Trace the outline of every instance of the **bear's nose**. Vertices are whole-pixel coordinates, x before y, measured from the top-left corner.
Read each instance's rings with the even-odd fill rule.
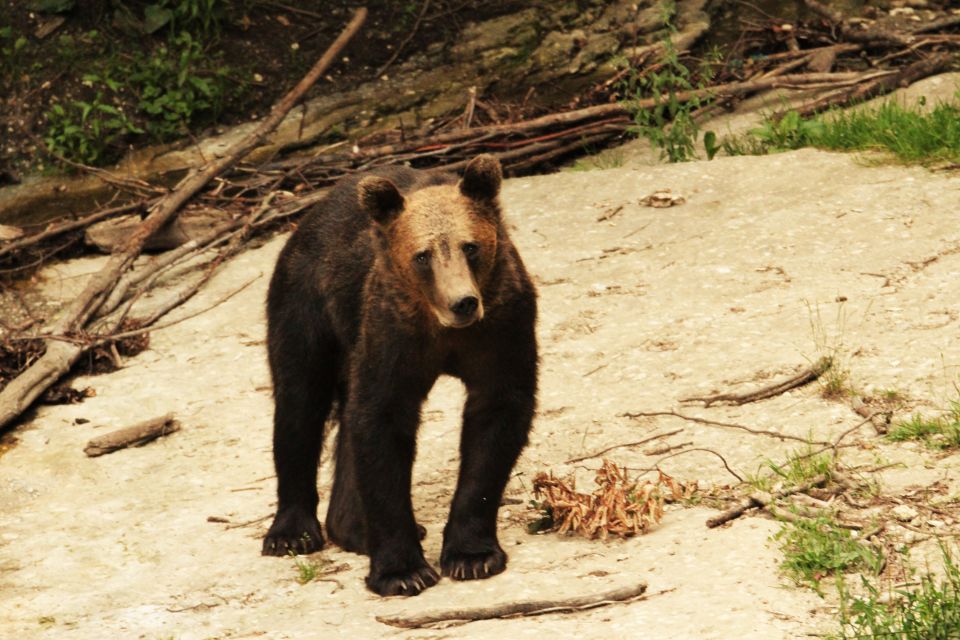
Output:
[[[473,296],[465,296],[450,306],[450,310],[458,316],[463,317],[470,317],[476,312],[479,302],[478,298]]]

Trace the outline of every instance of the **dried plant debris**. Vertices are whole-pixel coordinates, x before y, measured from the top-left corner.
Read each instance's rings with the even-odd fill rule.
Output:
[[[660,189],[650,194],[639,200],[639,205],[657,208],[665,208],[685,204],[686,200],[684,196],[672,194],[669,188]]]
[[[543,517],[531,523],[528,529],[533,533],[540,531],[555,531],[562,534],[576,534],[591,539],[605,539],[611,535],[625,538],[645,533],[662,518],[664,502],[686,496],[686,488],[661,470],[656,480],[629,480],[626,470],[605,458],[596,476],[596,489],[590,494],[576,492],[573,479],[563,480],[544,472],[538,473],[533,483],[536,507],[544,512]]]

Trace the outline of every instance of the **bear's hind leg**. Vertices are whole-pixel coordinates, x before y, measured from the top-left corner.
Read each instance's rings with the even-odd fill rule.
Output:
[[[355,462],[344,434],[343,420],[341,411],[340,426],[338,430],[335,455],[335,468],[333,484],[326,519],[326,531],[330,540],[345,550],[364,555],[368,554],[366,526],[356,478]]]
[[[318,503],[317,482],[317,467],[322,444],[324,424],[331,407],[336,380],[337,354],[333,341],[308,349],[296,334],[271,336],[270,356],[274,387],[275,405],[273,449],[278,485],[278,504],[276,516],[264,540],[262,550],[263,555],[283,556],[292,553],[310,553],[322,549],[324,542],[316,512]]]

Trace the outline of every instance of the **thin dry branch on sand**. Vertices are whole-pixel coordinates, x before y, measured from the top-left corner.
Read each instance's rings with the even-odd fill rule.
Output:
[[[613,445],[596,452],[573,458],[566,460],[564,464],[571,464],[593,458],[599,457],[612,450],[620,448],[626,448],[638,446],[659,439],[680,433],[682,429],[675,430],[653,435],[638,441]]]
[[[832,358],[824,357],[798,373],[786,379],[760,388],[751,392],[739,393],[725,393],[701,397],[682,398],[680,402],[688,403],[693,402],[702,402],[705,407],[709,407],[713,404],[720,403],[735,405],[741,405],[773,397],[807,384],[817,379],[832,366]]]
[[[173,413],[144,421],[135,425],[111,432],[90,440],[83,450],[88,457],[95,457],[103,455],[125,448],[144,445],[151,441],[179,430],[181,424],[174,419]]]
[[[91,277],[82,293],[71,302],[47,332],[52,336],[67,336],[83,331],[92,320],[96,320],[103,304],[141,253],[146,240],[155,232],[175,217],[181,207],[211,180],[235,164],[275,129],[289,111],[337,58],[338,54],[359,29],[366,17],[366,8],[360,8],[344,30],[300,82],[275,105],[268,116],[246,136],[224,151],[223,156],[184,178],[175,189],[152,204],[147,216],[101,270]],[[0,393],[0,428],[16,419],[48,388],[70,369],[85,349],[84,345],[49,337],[45,341],[46,353],[9,383]],[[102,323],[100,329],[109,332],[116,330],[122,320],[122,314],[117,314],[112,322]]]
[[[763,508],[772,504],[776,500],[798,493],[806,492],[815,487],[821,486],[829,480],[829,476],[825,474],[819,474],[807,482],[797,486],[782,490],[772,494],[764,494],[760,492],[755,492],[735,506],[707,520],[707,527],[714,528],[739,517],[749,510],[755,508]]]
[[[491,606],[433,611],[407,616],[401,614],[376,617],[377,621],[391,626],[409,629],[443,625],[450,626],[474,621],[523,616],[532,616],[550,613],[564,613],[589,609],[619,603],[628,603],[642,597],[646,591],[648,585],[644,582],[640,582],[635,585],[601,593],[555,599],[514,602]]]
[[[715,427],[738,429],[757,435],[772,437],[781,440],[788,440],[801,442],[805,444],[829,447],[833,447],[834,443],[825,441],[813,440],[797,436],[761,429],[756,429],[735,423],[730,423],[687,415],[674,411],[656,411],[652,412],[626,412],[620,415],[624,417],[632,418],[670,416],[679,418],[688,421]]]

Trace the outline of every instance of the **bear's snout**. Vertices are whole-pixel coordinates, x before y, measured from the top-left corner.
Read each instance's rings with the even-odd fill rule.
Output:
[[[477,310],[479,306],[479,301],[477,297],[470,295],[461,298],[451,305],[450,309],[455,315],[459,321],[468,321],[472,322],[475,318]]]

